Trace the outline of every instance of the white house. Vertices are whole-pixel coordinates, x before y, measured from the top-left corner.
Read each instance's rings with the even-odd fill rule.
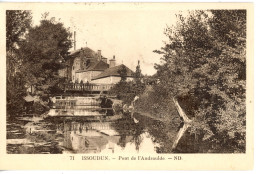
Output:
[[[121,79],[120,72],[119,74],[120,69],[125,68],[126,70],[126,81],[131,81],[133,80],[133,76],[134,72],[130,69],[124,65],[122,64],[117,66],[111,67],[105,70],[100,74],[93,78],[92,77],[91,83],[100,84],[114,84],[118,83]]]

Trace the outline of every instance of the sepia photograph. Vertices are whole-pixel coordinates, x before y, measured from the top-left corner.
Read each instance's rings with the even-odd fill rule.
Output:
[[[253,60],[252,53],[249,49],[248,39],[249,19],[248,6],[237,8],[196,8],[189,6],[183,9],[166,7],[168,3],[131,3],[129,9],[125,4],[101,3],[72,4],[70,5],[83,7],[79,10],[67,7],[71,4],[62,5],[57,3],[55,9],[35,4],[31,7],[8,8],[4,11],[5,26],[1,26],[5,41],[5,62],[1,62],[5,67],[5,115],[1,115],[5,120],[5,155],[39,154],[66,154],[81,155],[80,160],[114,160],[108,155],[119,154],[127,154],[136,155],[136,161],[149,160],[147,161],[165,160],[163,155],[198,154],[221,154],[246,155],[253,146],[247,142],[252,125],[253,114],[248,115],[248,107],[252,108],[252,87],[248,87],[249,80],[253,86],[252,76],[248,74]],[[128,155],[115,156],[116,160],[132,160]],[[183,160],[183,156],[171,156],[167,160]],[[73,161],[76,156],[68,156]],[[150,154],[144,156],[138,154]]]

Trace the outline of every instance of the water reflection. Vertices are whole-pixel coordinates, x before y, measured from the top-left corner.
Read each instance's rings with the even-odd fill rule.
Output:
[[[64,132],[64,139],[62,143],[62,146],[67,149],[77,153],[99,153],[105,149],[108,149],[112,151],[110,152],[114,152],[114,144],[118,144],[117,143],[120,137],[118,135],[110,126],[110,123],[90,122],[67,122],[63,123],[63,127],[59,125],[59,128],[62,128]]]
[[[180,136],[180,132],[185,129],[180,123],[172,122],[165,123],[161,121],[157,120],[136,113],[134,114],[125,115],[121,118],[113,121],[92,121],[84,119],[76,119],[63,117],[59,118],[54,117],[45,119],[39,117],[25,118],[19,118],[8,120],[7,127],[7,152],[10,153],[89,153],[157,153],[192,152],[198,152],[199,141],[200,137],[195,141],[193,136],[189,134],[189,129],[188,127],[183,136]],[[174,145],[175,139],[179,139],[179,143]],[[173,145],[177,147],[173,150]],[[189,147],[193,144],[193,148]]]

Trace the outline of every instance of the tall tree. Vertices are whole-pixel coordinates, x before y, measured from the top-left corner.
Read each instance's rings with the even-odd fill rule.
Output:
[[[17,55],[17,50],[18,50],[21,43],[24,42],[26,33],[27,33],[31,26],[31,19],[32,19],[30,11],[14,10],[7,10],[6,13],[6,41],[7,61],[7,81],[10,81],[16,70],[20,68],[21,62],[21,57]]]
[[[28,83],[33,84],[37,86],[38,90],[43,91],[48,93],[50,89],[58,83],[59,79],[58,74],[58,70],[62,67],[62,63],[68,56],[69,52],[68,52],[72,45],[71,38],[72,35],[69,31],[61,22],[56,22],[55,18],[47,19],[47,15],[40,21],[40,25],[34,27],[30,29],[28,34],[26,38],[26,42],[23,43],[21,47],[21,55],[23,56],[24,64],[23,68],[29,71],[27,74]]]
[[[142,82],[141,81],[142,74],[141,73],[140,62],[138,59],[138,65],[136,66],[136,70],[134,74],[135,81],[138,83]]]
[[[7,111],[8,115],[13,115],[18,112],[22,109],[23,99],[21,98],[25,95],[24,78],[23,73],[20,71],[22,63],[22,59],[18,52],[20,48],[21,43],[24,42],[27,33],[31,26],[31,11],[13,10],[6,10],[6,45],[7,75],[6,79],[7,85]]]
[[[241,151],[245,151],[245,95],[246,45],[246,10],[214,10],[212,11],[193,11],[187,17],[179,16],[179,21],[175,27],[168,27],[165,32],[170,41],[160,50],[154,51],[162,55],[162,59],[165,63],[160,65],[156,65],[158,78],[160,78],[159,89],[167,91],[171,96],[179,99],[185,96],[190,99],[193,98],[194,103],[192,115],[194,116],[193,131],[202,131],[204,135],[204,139],[211,138],[219,144],[226,144],[226,147],[232,144],[234,149]],[[187,110],[192,106],[186,106]]]
[[[121,78],[121,82],[125,82],[127,78],[127,70],[125,66],[123,64],[118,71],[119,74]]]

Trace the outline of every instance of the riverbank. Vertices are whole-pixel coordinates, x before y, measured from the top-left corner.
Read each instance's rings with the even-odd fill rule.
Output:
[[[166,93],[160,93],[156,91],[153,90],[152,87],[148,86],[145,90],[143,94],[141,94],[135,104],[135,112],[140,113],[138,114],[144,115],[150,118],[161,121],[165,123],[170,122],[175,122],[178,124],[182,121],[180,117],[173,101]]]

